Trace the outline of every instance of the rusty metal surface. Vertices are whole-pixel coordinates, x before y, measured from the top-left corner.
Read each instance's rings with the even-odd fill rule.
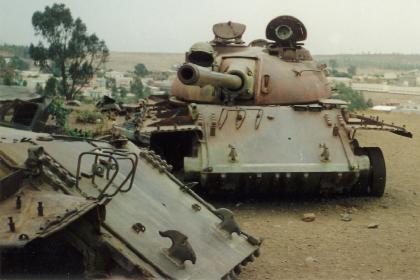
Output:
[[[351,192],[362,183],[366,188],[365,178],[372,171],[368,154],[357,153],[358,146],[354,139],[357,130],[376,130],[389,131],[399,135],[411,137],[411,133],[402,127],[371,117],[349,114],[345,108],[347,103],[341,101],[321,99],[319,103],[284,106],[227,106],[185,103],[184,108],[172,107],[171,102],[157,106],[146,106],[147,111],[135,126],[115,126],[115,130],[119,131],[138,143],[142,136],[148,140],[141,143],[153,147],[175,167],[175,172],[187,180],[199,181],[201,188],[209,191],[213,190],[250,193],[279,192],[316,193],[331,192],[336,193]],[[172,137],[185,135],[180,142]],[[181,122],[177,120],[190,120]]]
[[[82,152],[97,151],[104,153],[98,155],[100,163],[107,165],[104,160],[111,145],[104,142],[73,140],[66,139],[47,141],[33,133],[28,133],[25,138],[23,132],[15,133],[12,129],[0,128],[2,135],[14,135],[10,138],[4,136],[0,148],[4,157],[13,159],[15,166],[21,166],[27,162],[28,153],[27,149],[33,146],[42,146],[60,183],[71,182],[75,184],[64,184],[61,189],[71,194],[70,199],[57,191],[44,204],[58,208],[54,215],[61,215],[61,210],[75,208],[73,204],[79,201],[87,202],[86,197],[105,205],[106,211],[101,230],[111,235],[103,240],[119,257],[129,261],[132,266],[145,270],[150,274],[159,277],[178,279],[219,279],[229,274],[242,263],[245,264],[258,250],[258,240],[242,232],[231,233],[225,224],[233,223],[230,218],[224,221],[215,209],[196,195],[166,171],[165,163],[152,152],[140,149],[129,143],[126,151],[113,150],[116,158],[120,159],[128,152],[132,152],[140,157],[134,174],[132,170],[132,162],[128,160],[120,160],[116,169],[117,174],[106,192],[109,196],[100,195],[107,184],[109,175],[102,173],[94,165],[96,155],[81,157],[80,166],[80,177],[76,176],[78,169],[77,163]],[[33,233],[39,227],[37,218],[22,224],[20,216],[15,216],[17,228]],[[30,212],[24,212],[26,218],[31,218],[34,214],[33,203],[28,203],[25,198],[21,204],[31,208]],[[0,202],[0,207],[10,208],[15,201],[15,197],[11,197],[6,202]],[[132,173],[134,177],[132,185],[127,184],[120,186]],[[45,216],[38,219],[51,219],[45,209]],[[44,190],[37,195],[49,195]],[[33,200],[37,202],[40,198],[34,196]],[[55,190],[49,185],[48,191]],[[5,241],[7,236],[0,234]],[[10,215],[6,210],[5,215]]]
[[[21,247],[34,240],[40,238],[44,238],[64,228],[72,222],[79,218],[96,206],[93,201],[89,201],[84,198],[61,194],[53,191],[34,191],[28,187],[21,190],[16,196],[12,196],[6,200],[0,203],[0,220],[3,224],[0,231],[0,249],[16,247]],[[42,202],[43,214],[39,216],[39,202]],[[19,196],[21,206],[17,209],[16,202]],[[10,223],[14,224],[12,232]]]
[[[172,85],[171,94],[182,100],[193,102],[220,104],[225,103],[243,105],[270,105],[274,104],[281,105],[311,103],[330,96],[331,91],[322,66],[317,65],[313,60],[309,52],[298,41],[306,40],[306,29],[300,21],[290,16],[281,16],[270,22],[267,27],[267,37],[270,41],[265,44],[246,46],[241,42],[225,41],[221,44],[218,40],[212,41],[215,54],[214,63],[205,68],[196,68],[199,66],[185,65],[179,69],[178,78]],[[215,24],[217,30],[221,29],[219,38],[224,37],[234,38],[232,31],[232,23]],[[283,38],[279,28],[288,30],[289,35]],[[236,33],[243,34],[244,29]],[[226,96],[233,96],[228,100]],[[228,30],[227,34],[223,30]]]
[[[195,66],[190,59],[178,69],[178,77],[172,85],[171,96],[167,101],[156,104],[145,104],[145,112],[137,118],[114,126],[115,131],[125,135],[138,144],[152,148],[172,165],[175,174],[184,180],[201,182],[196,188],[209,192],[218,189],[224,192],[252,194],[270,192],[319,193],[327,192],[342,193],[373,194],[372,189],[384,185],[382,176],[372,176],[373,173],[385,174],[385,165],[375,147],[360,148],[355,137],[357,130],[389,131],[402,136],[413,137],[406,128],[386,123],[373,117],[351,114],[346,110],[347,102],[330,99],[331,90],[325,75],[325,65],[317,65],[301,42],[307,38],[306,29],[302,22],[291,16],[279,16],[268,24],[266,31],[267,40],[257,40],[246,46],[241,40],[233,40],[232,23],[216,24],[215,28],[222,34],[204,48],[214,62],[204,67],[199,63]],[[188,55],[193,55],[196,48],[192,47]]]
[[[259,114],[255,107],[239,107],[226,111],[229,107],[198,105],[198,110],[205,120],[213,114],[217,116],[224,114],[223,120],[219,121],[215,136],[209,136],[203,143],[203,151],[207,152],[208,161],[203,160],[204,165],[201,169],[212,167],[213,172],[246,172],[293,172],[299,170],[299,172],[326,172],[330,171],[345,172],[350,170],[347,162],[346,155],[338,138],[333,135],[332,131],[333,127],[327,125],[324,119],[325,112],[295,111],[290,107],[263,107],[259,108],[263,114]],[[329,148],[331,157],[328,162],[320,164],[320,144],[326,144]],[[234,146],[238,155],[238,161],[231,162],[228,156],[230,150],[229,145]],[[240,121],[237,121],[237,110],[242,110]],[[340,110],[327,112],[332,115],[340,114]],[[302,129],[296,129],[296,123],[301,125]],[[256,126],[258,119],[260,124]]]
[[[248,89],[254,96],[253,104],[257,105],[280,104],[292,104],[316,102],[320,99],[329,97],[331,93],[328,82],[322,70],[312,61],[306,61],[306,60],[290,62],[285,61],[271,55],[263,51],[264,49],[260,47],[244,47],[230,55],[225,52],[222,56],[217,58],[219,69],[221,73],[236,66],[240,61],[249,61],[250,65],[249,69],[253,83]],[[185,85],[175,81],[172,87],[172,95],[176,96],[181,99],[196,102],[209,102],[208,98],[201,99],[201,94],[208,95],[205,90],[193,85]],[[214,96],[212,103],[220,103],[220,99],[217,98],[219,94],[217,90],[213,90]]]
[[[242,250],[252,255],[253,247],[245,239],[237,236],[229,236],[217,227],[221,223],[220,219],[206,210],[205,206],[198,202],[194,198],[187,196],[173,180],[161,174],[159,170],[144,161],[140,161],[133,188],[130,192],[116,196],[107,206],[107,217],[104,223],[110,229],[129,242],[133,247],[138,248],[142,255],[149,260],[167,275],[172,276],[177,279],[195,278],[205,274],[210,278],[216,278],[221,277],[247,256],[240,256]],[[187,235],[197,255],[197,263],[193,265],[187,265],[185,269],[180,269],[162,253],[164,249],[170,247],[170,241],[158,235],[160,230],[177,230]],[[67,153],[62,151],[70,151],[75,143],[66,143],[52,142],[47,144],[52,154],[56,154],[58,160],[66,160],[66,162],[74,162],[76,154],[71,152]],[[145,226],[145,232],[139,235],[132,229],[132,225],[139,222]],[[77,150],[85,150],[89,148],[89,143],[77,143]],[[197,212],[192,209],[192,204],[198,204],[204,210]],[[67,169],[75,171],[73,165],[67,165]],[[123,175],[126,169],[122,168]],[[87,163],[86,168],[91,165]]]
[[[223,23],[215,24],[213,27],[213,32],[216,37],[218,37],[222,39],[233,39],[240,38],[245,31],[246,27],[244,24],[232,22],[227,22],[229,23]]]
[[[41,131],[44,127],[49,115],[47,108],[50,104],[50,100],[46,100],[45,98],[39,97],[37,98],[21,100],[23,99],[8,99],[0,100],[0,125],[5,126],[28,130]]]

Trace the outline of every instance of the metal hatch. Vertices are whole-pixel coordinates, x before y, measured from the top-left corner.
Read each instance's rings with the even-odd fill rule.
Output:
[[[163,170],[150,157],[157,158],[150,152],[142,151],[134,145],[129,145],[129,150],[137,155],[141,154],[130,191],[116,194],[106,205],[106,218],[103,225],[103,229],[124,245],[124,248],[118,248],[122,255],[129,252],[134,266],[142,266],[146,262],[157,272],[160,277],[178,279],[218,279],[235,275],[240,271],[240,265],[253,260],[254,255],[258,255],[259,244],[258,240],[242,232],[230,215],[229,211],[215,209],[189,190],[168,172]],[[33,140],[33,143],[42,146],[47,153],[73,175],[77,172],[77,161],[81,152],[89,151],[98,147],[110,147],[105,143],[101,142],[67,141],[63,140],[43,141]],[[17,161],[24,161],[27,151],[21,147],[22,143],[6,144],[2,143],[2,150]],[[121,162],[119,168],[120,172],[115,179],[114,187],[126,177],[130,171],[129,161]],[[93,161],[86,160],[81,165],[81,170],[90,170]],[[86,192],[96,193],[96,188],[88,184],[84,184]],[[172,248],[171,239],[178,248]]]

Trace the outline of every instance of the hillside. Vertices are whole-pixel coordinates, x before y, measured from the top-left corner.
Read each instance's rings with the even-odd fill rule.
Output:
[[[314,55],[315,60],[319,62],[329,64],[330,60],[335,60],[338,68],[346,68],[352,65],[360,69],[395,70],[400,70],[405,71],[415,69],[420,69],[420,54],[338,54],[336,55]],[[110,52],[109,62],[106,65],[107,69],[122,71],[129,71],[133,70],[135,65],[139,63],[145,64],[148,69],[152,71],[165,71],[171,68],[173,65],[182,63],[184,60],[184,54],[182,53],[124,52]],[[32,65],[30,60],[27,46],[23,46],[4,44],[0,46],[0,56],[6,57],[15,55],[23,59]]]
[[[355,66],[358,68],[372,68],[394,70],[407,70],[420,69],[420,54],[405,55],[407,54],[340,54],[338,55],[315,55],[314,58],[319,62],[328,64],[329,60],[335,60],[339,67],[348,67],[351,65]]]
[[[327,64],[331,60],[335,60],[339,67],[346,68],[353,65],[360,69],[365,69],[370,68],[392,70],[405,70],[420,69],[420,55],[390,54],[340,54],[338,55],[314,55],[315,60]],[[124,52],[111,52],[110,56],[110,60],[107,64],[107,68],[120,71],[132,70],[137,63],[144,63],[148,69],[154,71],[164,71],[171,68],[174,64],[178,64],[184,62],[184,54],[180,53],[158,53]]]
[[[132,71],[135,65],[139,63],[143,63],[147,68],[148,70],[155,71],[165,71],[171,68],[173,65],[182,63],[184,60],[184,54],[178,53],[160,53],[122,52],[111,52],[110,54],[109,61],[106,65],[107,69],[111,69],[119,71]]]

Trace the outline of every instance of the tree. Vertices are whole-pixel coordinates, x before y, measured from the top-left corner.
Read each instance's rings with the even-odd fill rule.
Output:
[[[50,77],[47,81],[45,87],[43,94],[43,95],[48,97],[52,97],[57,95],[57,88],[58,82],[56,78],[54,77]]]
[[[143,98],[145,98],[151,95],[152,93],[150,88],[149,87],[145,87],[143,91]]]
[[[119,87],[120,96],[121,98],[125,98],[126,97],[128,92],[126,88],[122,87]]]
[[[141,77],[135,77],[132,83],[131,82],[130,90],[136,97],[141,98],[143,97],[143,91],[144,87],[140,78]]]
[[[338,64],[336,60],[334,59],[330,59],[328,63],[329,65],[332,69],[336,69],[338,66]]]
[[[3,84],[9,86],[15,85],[16,83],[15,81],[16,77],[16,73],[14,69],[10,67],[6,66],[8,67],[3,68],[0,72],[1,72],[0,75],[3,79]]]
[[[65,108],[64,105],[63,101],[58,99],[53,99],[49,105],[47,109],[49,114],[51,114],[54,118],[58,127],[62,128],[63,130],[66,125],[67,121],[67,117],[71,111],[71,110]]]
[[[35,12],[32,17],[32,23],[36,35],[42,37],[36,46],[31,44],[29,50],[30,56],[40,68],[61,77],[61,84],[58,89],[60,94],[64,96],[68,100],[74,98],[106,61],[109,55],[109,51],[104,41],[99,39],[95,34],[88,34],[86,25],[82,22],[80,18],[73,19],[70,10],[63,4],[54,4],[50,7],[46,6],[43,12],[39,11]],[[54,67],[57,67],[59,73],[55,73]]]
[[[351,65],[347,68],[347,72],[352,76],[356,75],[357,70],[356,66],[352,65]]]
[[[138,76],[143,77],[149,74],[149,72],[145,65],[141,63],[140,63],[135,66],[135,70],[134,73]]]
[[[114,83],[111,88],[111,96],[115,98],[116,96],[117,98],[118,90],[118,89],[116,85]]]
[[[115,78],[106,78],[106,88],[108,89],[112,89],[115,85],[116,87],[116,82]]]
[[[6,62],[3,56],[0,56],[0,70],[4,68],[5,66],[6,68]]]
[[[41,83],[37,83],[35,87],[35,93],[41,95],[43,95],[43,89],[41,85],[39,84]]]
[[[373,105],[371,100],[366,102],[366,101],[362,93],[358,91],[353,90],[351,87],[347,86],[343,83],[339,83],[336,88],[338,93],[336,97],[337,98],[342,100],[349,101],[350,103],[348,108],[352,111],[355,110],[364,110],[370,107]]]

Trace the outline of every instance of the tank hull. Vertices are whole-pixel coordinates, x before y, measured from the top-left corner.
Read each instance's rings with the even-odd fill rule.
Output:
[[[129,130],[117,126],[122,132],[136,142],[148,145],[175,167],[175,171],[183,180],[199,182],[199,190],[206,193],[237,194],[255,195],[271,193],[276,194],[309,194],[344,193],[368,195],[372,179],[372,160],[369,155],[370,148],[363,149],[359,147],[352,128],[345,121],[345,110],[338,108],[327,108],[321,104],[286,106],[228,106],[204,104],[195,104],[194,109],[195,119],[178,125],[176,117],[170,122],[166,119],[159,119],[152,113],[150,119],[145,119],[140,130],[135,135]],[[381,168],[385,172],[382,153],[379,157]],[[178,114],[178,118],[186,117]]]
[[[256,106],[231,108],[212,105],[199,105],[198,110],[205,120],[215,115],[218,121],[215,133],[205,132],[205,140],[199,145],[197,157],[185,157],[184,162],[184,168],[186,176],[199,178],[202,186],[209,190],[220,188],[226,190],[233,188],[240,192],[249,192],[251,188],[256,193],[265,192],[284,193],[339,192],[351,191],[352,187],[359,183],[359,177],[369,172],[370,165],[368,157],[364,155],[357,156],[343,127],[338,128],[339,132],[333,136],[333,130],[336,124],[327,122],[326,117],[337,120],[341,113],[339,109],[323,111],[315,107],[309,110],[299,111],[290,106],[260,107]],[[321,155],[327,148],[329,155],[327,159]],[[232,150],[236,155],[233,159]]]
[[[0,229],[0,269],[0,276],[26,275],[33,276],[40,272],[28,269],[37,263],[41,263],[46,275],[50,276],[56,270],[47,268],[56,264],[48,257],[53,250],[57,255],[68,256],[59,248],[70,248],[80,253],[70,254],[67,260],[59,259],[67,264],[74,263],[79,265],[77,270],[63,266],[63,274],[74,276],[81,272],[87,275],[101,273],[129,275],[135,277],[166,279],[220,279],[229,275],[234,276],[240,271],[240,265],[248,263],[258,254],[259,240],[241,231],[228,210],[215,208],[203,200],[167,171],[168,166],[151,151],[143,150],[128,142],[124,149],[115,149],[108,142],[46,135],[0,127],[2,138],[0,142],[0,218],[6,222],[9,218],[9,225]],[[28,151],[33,151],[35,159],[28,160]],[[32,167],[36,171],[28,174]],[[37,257],[23,257],[27,254]]]

